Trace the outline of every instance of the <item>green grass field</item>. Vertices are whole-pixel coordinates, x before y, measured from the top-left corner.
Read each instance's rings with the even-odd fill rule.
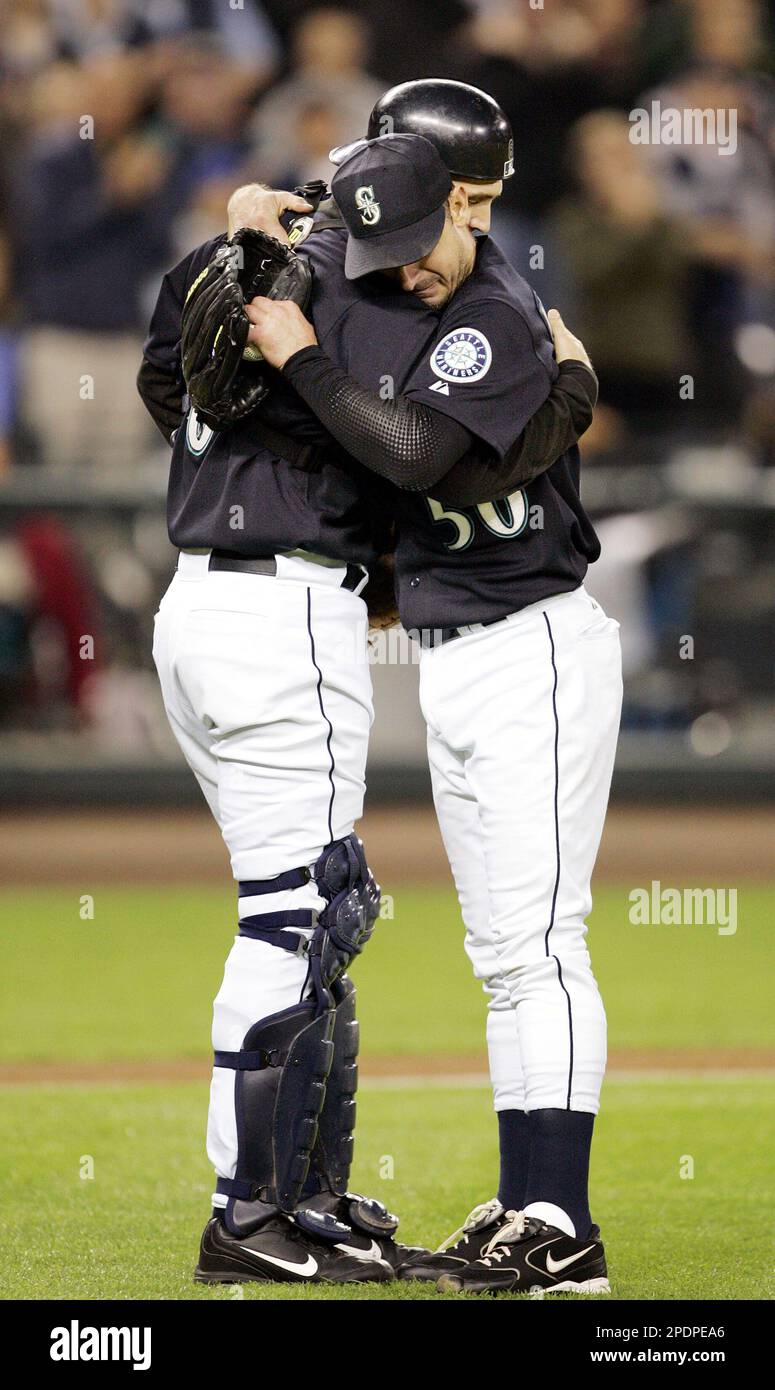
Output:
[[[114,890],[86,885],[81,889],[0,894],[0,918],[4,924],[4,972],[0,1016],[0,1060],[53,1058],[96,1059],[204,1056],[209,1048],[210,1008],[235,929],[234,896],[228,884],[221,890]],[[721,937],[713,926],[634,926],[629,923],[626,888],[609,886],[598,890],[588,933],[593,963],[607,1006],[611,1048],[660,1049],[774,1046],[775,1030],[771,1000],[771,929],[775,892],[766,886],[740,888],[737,934]],[[379,923],[368,949],[354,966],[365,1052],[399,1054],[482,1052],[483,999],[464,953],[457,905],[451,890],[396,890],[392,918]],[[94,920],[80,920],[80,892],[94,894]]]
[[[190,1280],[199,1231],[208,1213],[211,1178],[203,1147],[207,1084],[120,1084],[111,1081],[109,1063],[117,1059],[207,1057],[210,1006],[233,930],[231,892],[84,888],[94,893],[95,920],[79,919],[79,890],[0,894],[6,965],[0,1014],[0,1061],[105,1061],[106,1080],[93,1086],[29,1084],[5,1087],[0,1124],[4,1251],[0,1295],[7,1298],[223,1299],[234,1292],[196,1287]],[[633,1075],[607,1081],[594,1151],[593,1206],[606,1240],[614,1292],[618,1298],[771,1298],[772,1253],[763,1216],[772,1203],[774,1079],[766,1074]],[[680,1049],[773,1048],[773,1025],[769,986],[772,891],[765,887],[740,889],[737,935],[721,938],[712,927],[631,927],[624,888],[599,890],[590,928],[591,950],[608,1009],[611,1047],[654,1053]],[[491,1196],[496,1178],[495,1128],[487,1089],[423,1081],[362,1087],[354,1182],[401,1212],[403,1238],[435,1243],[460,1223],[472,1204]],[[389,1055],[482,1054],[483,1005],[478,986],[470,978],[453,896],[443,890],[396,892],[394,919],[383,922],[353,974],[360,990],[364,1053]],[[244,1298],[438,1298],[424,1286],[395,1285],[346,1291],[257,1285],[244,1288]],[[81,1177],[87,1157],[93,1161],[93,1177]],[[680,1177],[689,1155],[695,1176]]]

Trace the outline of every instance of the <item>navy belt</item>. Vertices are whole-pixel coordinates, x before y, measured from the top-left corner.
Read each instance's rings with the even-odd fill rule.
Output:
[[[461,636],[468,635],[477,630],[487,628],[493,625],[504,621],[508,615],[503,615],[499,617],[459,627],[432,628],[414,629],[409,630],[408,635],[418,641],[423,648],[430,649],[434,648]]]
[[[223,571],[245,573],[262,576],[277,576],[277,561],[275,557],[248,557],[232,552],[215,549],[210,554],[208,569],[212,571]],[[366,572],[363,567],[347,562],[345,575],[340,587],[354,592],[364,581]]]

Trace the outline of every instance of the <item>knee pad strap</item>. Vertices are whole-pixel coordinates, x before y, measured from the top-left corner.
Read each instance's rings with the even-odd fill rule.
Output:
[[[240,919],[237,935],[262,941],[300,956],[307,956],[309,947],[309,940],[298,931],[286,931],[285,927],[314,928],[318,919],[318,914],[311,910],[300,909],[274,913],[256,914]]]
[[[270,894],[285,890],[290,890],[303,886],[311,880],[312,874],[308,866],[304,866],[283,872],[272,878],[264,880],[238,881],[238,897],[252,897]]]
[[[326,904],[320,913],[309,909],[253,914],[239,919],[239,935],[264,942],[309,959],[312,993],[319,1014],[335,1008],[330,987],[344,972],[354,957],[361,952],[370,937],[379,914],[380,890],[366,862],[362,841],[353,833],[343,839],[332,843],[325,848],[311,871],[307,870],[303,882],[313,881]],[[302,870],[291,870],[273,880],[240,883],[240,896],[248,896],[251,888],[263,893],[277,890],[278,886],[300,886]],[[301,929],[313,931],[309,939],[301,934]]]

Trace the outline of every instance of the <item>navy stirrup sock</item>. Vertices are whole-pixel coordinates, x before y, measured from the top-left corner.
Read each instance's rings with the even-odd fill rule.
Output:
[[[534,1202],[548,1202],[560,1207],[571,1217],[579,1240],[586,1239],[590,1231],[591,1221],[588,1198],[588,1174],[594,1117],[591,1113],[558,1109],[543,1109],[530,1112],[530,1159],[523,1208]]]
[[[523,1210],[527,1182],[530,1152],[530,1116],[522,1110],[502,1110],[497,1112],[499,1131],[500,1161],[500,1177],[498,1197],[505,1210]]]

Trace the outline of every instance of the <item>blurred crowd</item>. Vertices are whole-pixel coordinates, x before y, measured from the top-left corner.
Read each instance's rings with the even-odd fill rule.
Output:
[[[772,7],[763,0],[285,0],[0,0],[0,474],[40,463],[61,470],[128,470],[159,443],[135,392],[140,346],[161,273],[195,244],[223,230],[226,198],[238,183],[255,179],[283,188],[332,173],[327,151],[364,133],[370,108],[388,85],[417,76],[448,76],[473,83],[495,95],[511,119],[515,135],[515,176],[506,183],[492,231],[516,266],[584,339],[601,378],[601,405],[585,448],[588,459],[640,446],[645,437],[741,440],[760,464],[775,463],[775,93]],[[707,144],[633,144],[628,112],[662,106],[736,112],[735,153]]]

